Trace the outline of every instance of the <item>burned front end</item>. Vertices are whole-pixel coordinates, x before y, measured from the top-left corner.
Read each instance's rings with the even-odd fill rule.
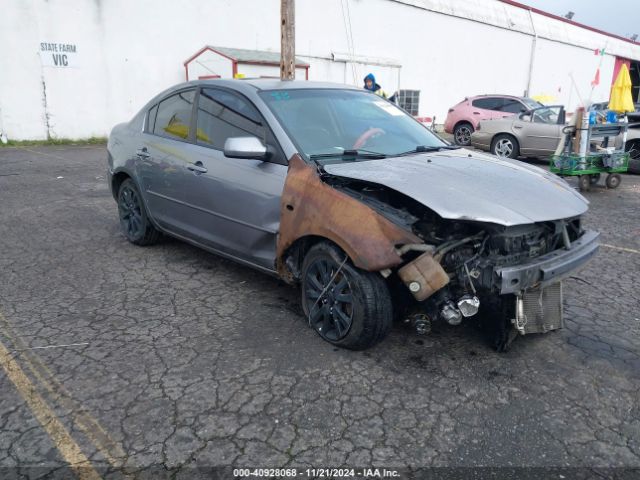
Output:
[[[403,309],[406,322],[412,322],[418,332],[428,331],[431,322],[440,320],[456,326],[466,318],[473,317],[483,309],[496,321],[506,323],[495,346],[503,350],[516,334],[542,333],[562,327],[562,279],[584,264],[598,249],[598,232],[583,230],[579,216],[555,220],[508,226],[471,219],[445,219],[425,206],[404,195],[383,186],[354,180],[328,176],[324,179],[336,189],[367,205],[391,222],[412,232],[421,241],[395,245],[395,251],[402,260],[399,265],[381,271],[391,284],[396,283],[397,309]]]

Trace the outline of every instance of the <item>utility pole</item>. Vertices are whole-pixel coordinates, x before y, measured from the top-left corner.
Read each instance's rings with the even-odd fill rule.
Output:
[[[281,51],[280,74],[281,80],[295,80],[295,0],[281,0]]]

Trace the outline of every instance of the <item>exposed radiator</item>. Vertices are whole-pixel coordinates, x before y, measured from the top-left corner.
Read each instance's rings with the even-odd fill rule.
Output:
[[[563,312],[562,283],[558,282],[542,289],[533,289],[526,291],[520,296],[516,297],[516,317],[514,322],[516,328],[521,335],[532,333],[543,333],[563,327]]]

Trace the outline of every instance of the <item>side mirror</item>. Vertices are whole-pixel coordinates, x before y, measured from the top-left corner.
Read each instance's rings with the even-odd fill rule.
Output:
[[[224,155],[229,158],[264,160],[268,159],[268,150],[257,137],[232,137],[225,140],[224,151]]]

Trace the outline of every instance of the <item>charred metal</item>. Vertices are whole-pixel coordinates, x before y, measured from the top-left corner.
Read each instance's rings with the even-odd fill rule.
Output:
[[[328,237],[346,251],[355,263],[370,271],[380,271],[393,293],[395,306],[417,330],[424,333],[433,320],[443,320],[454,326],[479,312],[481,303],[501,308],[506,304],[513,306],[513,312],[507,315],[506,322],[512,322],[520,333],[525,333],[524,327],[518,327],[517,322],[524,314],[515,312],[515,304],[522,310],[525,293],[562,279],[562,272],[547,272],[536,262],[549,256],[573,255],[572,245],[580,246],[584,234],[579,217],[520,225],[506,226],[469,219],[457,220],[445,219],[432,210],[408,196],[382,185],[329,174],[300,164],[292,167],[304,172],[315,185],[296,189],[294,181],[282,196],[291,204],[312,205],[327,212],[326,216],[317,216],[309,223],[308,214],[295,220],[306,225],[317,224],[334,217],[351,219],[330,230],[336,237]],[[288,242],[281,258],[281,276],[292,281],[299,279],[299,266],[305,251],[313,241],[313,237],[293,238],[284,219],[293,210],[289,207],[288,212],[283,210],[283,236]],[[544,331],[561,326],[561,317],[545,326],[530,327],[530,331]],[[572,270],[591,256],[581,252],[575,259],[567,258]],[[588,242],[593,254],[598,249],[595,239],[590,237]],[[378,240],[364,243],[362,238],[374,235]],[[306,234],[324,230],[317,225]],[[336,202],[340,204],[340,211],[335,211]]]

